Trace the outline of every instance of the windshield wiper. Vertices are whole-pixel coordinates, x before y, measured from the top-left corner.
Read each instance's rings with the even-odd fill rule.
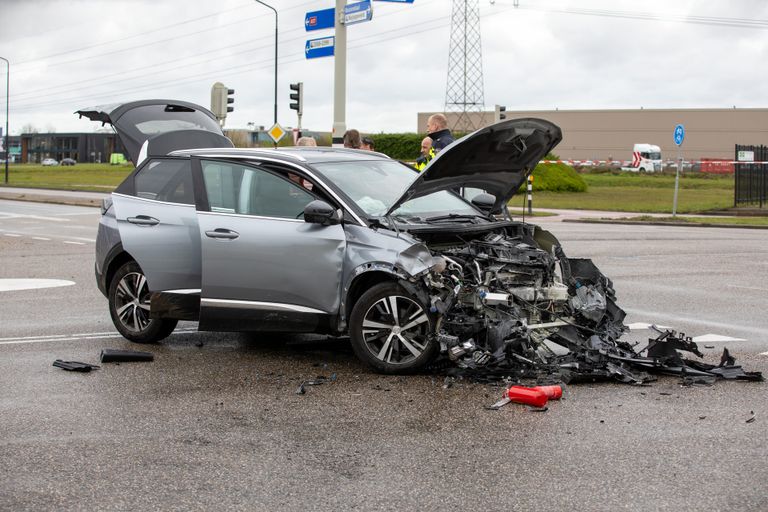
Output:
[[[459,214],[451,213],[451,214],[439,216],[429,217],[424,220],[427,222],[446,220],[465,219],[469,219],[480,218],[486,220],[492,220],[487,217],[479,214]]]

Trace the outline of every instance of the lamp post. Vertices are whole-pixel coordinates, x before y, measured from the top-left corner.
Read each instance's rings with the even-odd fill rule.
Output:
[[[262,5],[274,11],[275,17],[275,42],[274,85],[274,123],[277,124],[278,116],[277,98],[278,70],[278,14],[276,9],[271,6],[260,0],[253,0]]]
[[[9,158],[10,154],[9,139],[9,84],[10,64],[8,60],[0,56],[0,60],[4,60],[7,66],[6,83],[6,116],[5,139],[5,184],[9,183],[8,182],[9,176]]]

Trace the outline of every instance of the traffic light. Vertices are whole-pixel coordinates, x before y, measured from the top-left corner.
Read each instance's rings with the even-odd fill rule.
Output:
[[[235,92],[234,89],[228,89],[224,84],[217,82],[212,86],[211,93],[211,110],[218,120],[223,125],[228,113],[233,112],[234,108],[229,105],[235,102],[232,96]]]
[[[494,122],[498,122],[502,120],[506,119],[506,107],[504,106],[499,105],[495,105]]]
[[[290,96],[291,101],[290,105],[290,109],[295,110],[300,117],[303,113],[303,82],[297,82],[299,83],[290,84],[291,93]]]

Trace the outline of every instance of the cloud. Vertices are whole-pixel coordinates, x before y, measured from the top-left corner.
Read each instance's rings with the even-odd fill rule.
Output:
[[[640,5],[630,0],[597,1],[520,0],[520,8],[514,8],[512,0],[480,1],[485,103],[490,110],[496,102],[511,109],[587,108],[767,106],[762,63],[767,54],[768,6],[756,0],[728,4],[650,0]],[[55,126],[58,131],[93,130],[93,124],[78,120],[71,112],[84,106],[154,97],[183,99],[208,106],[211,86],[217,80],[236,90],[235,110],[227,120],[228,127],[244,127],[249,122],[267,126],[272,125],[274,94],[273,13],[249,0],[224,0],[214,3],[197,0],[114,0],[107,3],[94,0],[4,0],[4,30],[0,35],[4,56],[11,61],[11,132],[17,132],[22,125]],[[417,0],[409,6],[375,1],[374,21],[348,27],[347,125],[367,132],[416,130],[417,112],[441,110],[445,99],[451,7],[450,0]],[[285,126],[295,126],[297,117],[288,108],[289,82],[305,82],[304,128],[330,131],[333,119],[333,58],[306,60],[303,55],[304,40],[332,34],[328,31],[306,33],[303,26],[304,12],[328,7],[329,1],[274,0],[280,11],[280,40],[278,94],[279,121]],[[671,22],[679,16],[707,17],[702,24]],[[739,20],[738,27],[712,26],[713,18]],[[651,13],[663,20],[637,20],[637,13]]]

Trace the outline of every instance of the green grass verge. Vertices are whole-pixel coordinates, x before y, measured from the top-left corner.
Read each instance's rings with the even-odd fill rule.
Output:
[[[650,222],[663,222],[680,223],[703,224],[730,225],[751,226],[763,226],[768,227],[768,217],[685,217],[678,216],[674,217],[670,216],[666,217],[638,216],[639,217],[624,218],[618,220],[627,221]]]
[[[673,201],[675,176],[667,174],[644,174],[623,172],[625,173],[582,174],[588,185],[587,192],[572,193],[534,192],[533,208],[553,208],[660,213],[671,212]],[[678,197],[678,213],[694,213],[733,207],[733,176],[713,176],[696,174],[681,176]],[[510,204],[520,204],[521,196],[516,196]]]
[[[132,165],[86,164],[79,163],[73,166],[44,166],[29,164],[18,164],[9,166],[9,186],[69,190],[108,192],[113,190],[133,169]]]

